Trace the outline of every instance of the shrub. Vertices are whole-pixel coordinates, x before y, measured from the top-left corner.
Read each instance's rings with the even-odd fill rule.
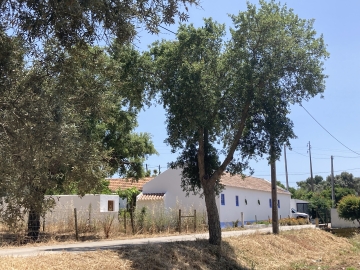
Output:
[[[360,197],[357,197],[353,195],[350,195],[343,197],[338,204],[337,210],[339,214],[339,217],[345,219],[345,220],[354,221],[354,220],[358,221],[358,222],[360,226]]]
[[[102,220],[101,221],[101,222],[106,239],[108,239],[110,235],[112,230],[112,226],[114,219],[114,215],[108,215]]]

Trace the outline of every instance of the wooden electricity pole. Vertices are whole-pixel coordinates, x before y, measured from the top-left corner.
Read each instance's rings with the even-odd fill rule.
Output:
[[[270,141],[270,156],[271,176],[271,192],[272,220],[272,224],[273,234],[279,234],[279,228],[278,211],[277,194],[276,173],[276,167],[275,150],[272,143]]]
[[[285,166],[286,182],[286,189],[289,190],[288,177],[287,163],[286,152],[286,147],[284,143],[284,152]]]
[[[332,193],[332,208],[336,207],[335,206],[335,201],[334,186],[334,177],[333,162],[333,156],[331,156],[331,177]]]
[[[310,140],[308,144],[309,150],[308,148],[310,159],[310,165],[311,181],[311,189],[313,193],[314,191],[314,182],[312,168],[311,152],[311,147]]]

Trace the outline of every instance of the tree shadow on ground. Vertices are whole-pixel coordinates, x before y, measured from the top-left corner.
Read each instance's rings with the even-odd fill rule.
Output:
[[[209,244],[207,240],[197,240],[195,241],[169,242],[165,243],[157,243],[133,246],[123,246],[117,249],[116,251],[121,259],[131,261],[133,269],[240,269],[244,270],[251,269],[240,265],[236,258],[236,255],[233,248],[227,243],[223,241],[221,248]]]

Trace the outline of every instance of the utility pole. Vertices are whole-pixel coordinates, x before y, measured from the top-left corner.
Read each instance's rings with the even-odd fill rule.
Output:
[[[286,146],[284,143],[284,153],[285,165],[286,181],[286,189],[289,190],[288,177],[287,163],[286,152]]]
[[[331,177],[332,193],[332,208],[336,207],[335,206],[335,201],[334,186],[334,177],[333,162],[333,156],[331,156]]]
[[[276,176],[276,162],[274,152],[274,148],[272,142],[270,142],[270,156],[271,176],[271,196],[272,204],[271,202],[272,208],[272,224],[273,234],[279,234],[279,230],[278,209],[277,193]]]
[[[308,147],[309,147],[308,150],[310,158],[310,165],[311,181],[311,189],[313,193],[314,191],[314,182],[312,168],[311,152],[311,145],[309,140]]]

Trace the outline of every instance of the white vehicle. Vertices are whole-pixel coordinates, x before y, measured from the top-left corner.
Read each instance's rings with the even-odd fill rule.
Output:
[[[309,219],[309,215],[305,213],[297,212],[296,209],[292,208],[291,209],[291,217],[299,219],[297,218],[304,218]]]

